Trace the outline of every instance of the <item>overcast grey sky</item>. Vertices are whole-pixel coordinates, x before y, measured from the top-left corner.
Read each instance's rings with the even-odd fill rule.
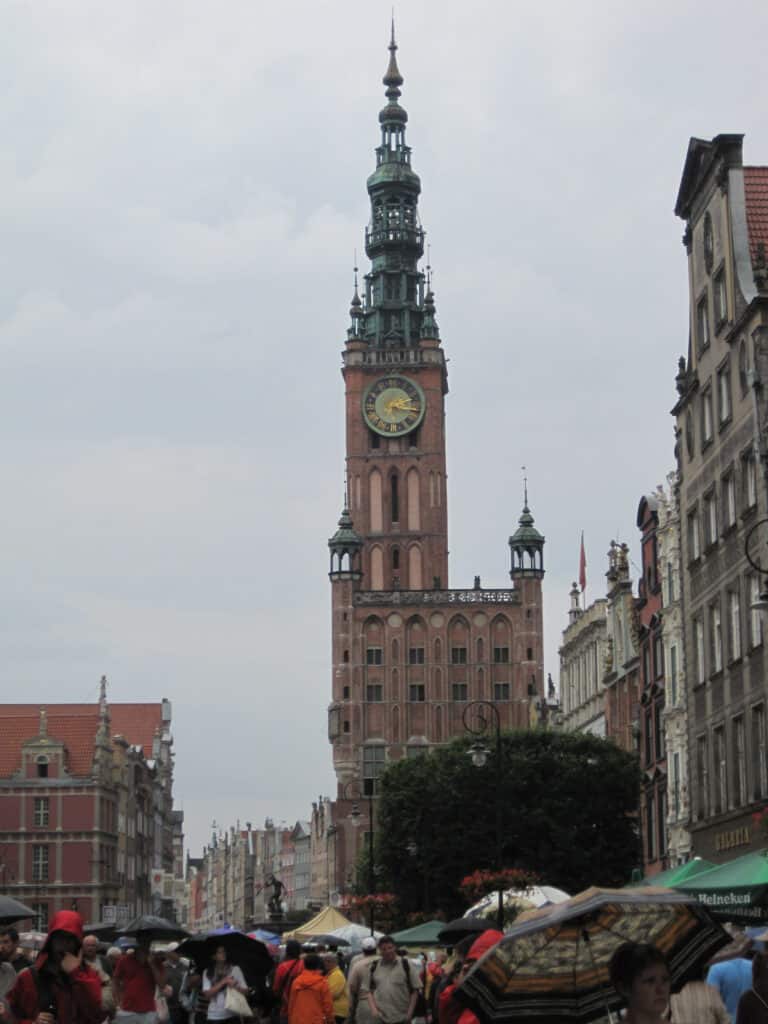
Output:
[[[352,284],[353,250],[361,249],[386,60],[389,1],[137,0],[124,4],[79,0],[8,0],[0,9],[0,210],[3,254],[0,282],[0,453],[4,477],[0,605],[4,700],[96,699],[101,673],[107,673],[113,700],[168,697],[174,702],[176,789],[194,854],[209,835],[209,823],[306,817],[313,797],[333,790],[325,717],[330,693],[327,546],[339,514],[343,469],[343,389],[339,369]],[[764,70],[768,7],[758,0],[615,3],[406,0],[396,12],[413,165],[423,179],[422,217],[432,247],[438,315],[449,363],[448,442],[452,585],[505,583],[508,539],[521,509],[520,465],[528,466],[532,509],[546,538],[546,668],[557,678],[557,648],[585,530],[590,597],[601,595],[608,542],[617,535],[634,543],[636,504],[673,467],[674,374],[687,344],[686,261],[673,206],[689,136],[744,131],[746,163],[768,163]]]

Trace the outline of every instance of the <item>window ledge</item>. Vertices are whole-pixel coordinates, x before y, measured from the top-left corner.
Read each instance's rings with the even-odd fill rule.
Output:
[[[690,558],[688,565],[689,569],[697,568],[701,562],[701,555],[699,555],[691,559]]]
[[[714,436],[710,436],[702,441],[702,453],[706,452],[713,444],[714,440]]]
[[[739,655],[733,658],[728,661],[727,666],[730,670],[731,667],[737,666],[741,663],[743,659],[743,655],[739,653]]]
[[[724,538],[728,536],[732,533],[736,531],[738,524],[736,519],[733,522],[726,524],[723,528],[721,536]]]
[[[722,679],[724,671],[722,667],[710,673],[710,681],[719,681]]]
[[[747,507],[744,511],[741,516],[742,521],[745,521],[750,518],[756,513],[757,509],[757,504],[756,502],[751,505]]]
[[[729,426],[732,421],[732,413],[729,413],[729,415],[723,419],[719,420],[719,432],[721,433]]]
[[[704,556],[709,555],[716,548],[718,543],[718,539],[714,539],[706,544],[704,548]]]

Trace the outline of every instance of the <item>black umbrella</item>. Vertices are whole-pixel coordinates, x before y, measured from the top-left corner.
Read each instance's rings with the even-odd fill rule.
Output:
[[[265,944],[235,929],[220,929],[211,931],[186,939],[178,948],[179,954],[193,959],[199,968],[203,968],[212,958],[217,948],[221,946],[225,949],[230,963],[240,967],[249,985],[253,987],[273,969],[274,963]]]
[[[489,929],[489,923],[487,919],[468,917],[462,917],[452,921],[439,932],[437,938],[442,945],[453,946],[468,936],[481,934]]]
[[[0,924],[5,925],[10,924],[23,919],[35,917],[35,913],[32,909],[8,896],[0,896]]]
[[[119,932],[117,924],[109,922],[93,922],[84,925],[84,935],[93,935],[99,939],[106,942],[111,942],[118,936]]]
[[[136,936],[139,941],[170,941],[183,939],[189,936],[189,932],[173,922],[168,921],[160,917],[151,915],[145,915],[136,918],[118,931],[118,934]]]

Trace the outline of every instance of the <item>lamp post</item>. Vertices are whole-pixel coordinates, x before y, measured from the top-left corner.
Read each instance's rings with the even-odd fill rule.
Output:
[[[768,519],[761,519],[752,526],[745,538],[745,553],[748,563],[758,574],[758,578],[762,577],[758,598],[750,607],[754,610],[761,612],[763,616],[768,609],[768,569],[764,563],[768,563]]]
[[[495,730],[496,743],[495,756],[496,784],[495,789],[495,816],[496,866],[499,873],[503,869],[502,854],[501,796],[502,762],[501,721],[498,708],[492,702],[480,700],[468,703],[462,714],[462,721],[466,731],[477,738],[467,751],[474,767],[482,768],[486,765],[491,752],[480,739],[490,731],[491,725]],[[497,919],[497,929],[503,932],[503,891],[501,884],[498,890]]]
[[[368,806],[368,882],[369,896],[373,897],[375,888],[374,835],[373,830],[373,799],[372,794],[365,794],[361,788],[357,780],[351,780],[342,787],[341,793],[342,799],[354,801],[349,816],[352,822],[353,827],[357,828],[361,824],[362,816],[357,801],[363,799],[367,800]],[[369,903],[369,925],[371,936],[374,936],[374,927],[375,911],[372,899]]]

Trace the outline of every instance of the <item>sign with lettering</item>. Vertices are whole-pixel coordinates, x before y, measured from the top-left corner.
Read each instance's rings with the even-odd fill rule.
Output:
[[[714,835],[714,842],[715,850],[720,852],[751,844],[751,830],[748,825],[737,828],[719,832]]]

